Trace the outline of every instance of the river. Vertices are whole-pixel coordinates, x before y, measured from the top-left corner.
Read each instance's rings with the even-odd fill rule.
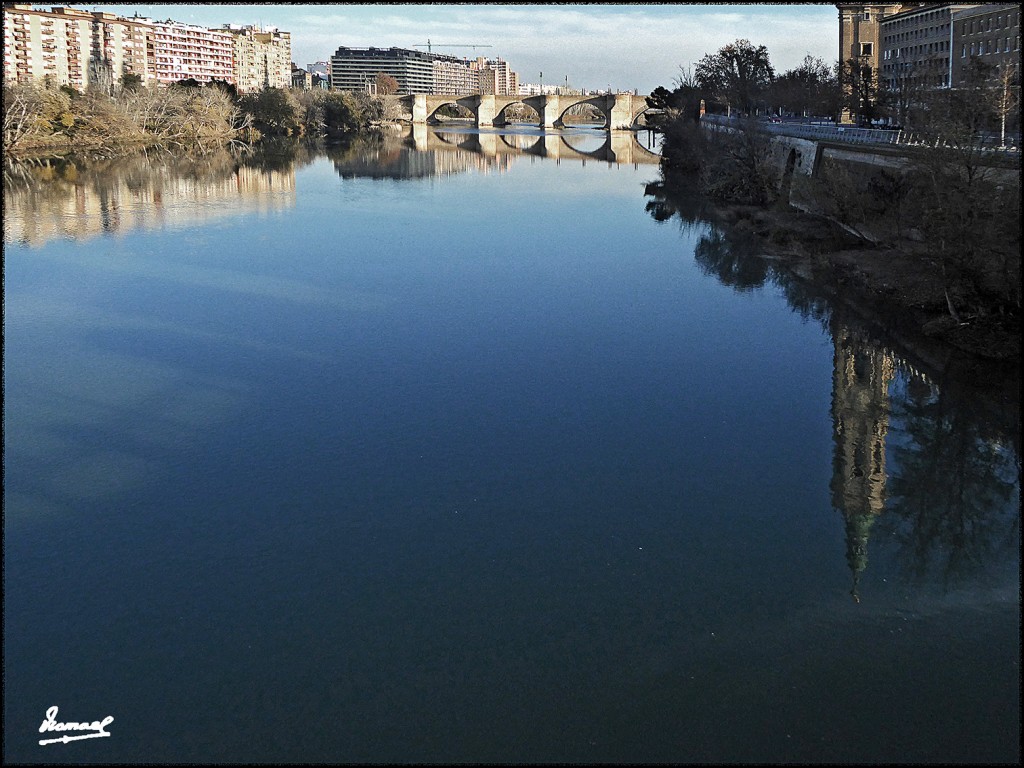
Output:
[[[792,279],[662,193],[650,137],[627,145],[585,127],[547,135],[526,127],[501,132],[452,127],[342,147],[246,157],[89,159],[6,166],[4,204],[4,757],[11,762],[1015,762],[1020,760],[1020,400],[977,388],[908,348],[880,324]],[[39,745],[42,739],[97,731],[40,731],[50,707],[57,722],[90,724],[111,715],[107,736]]]

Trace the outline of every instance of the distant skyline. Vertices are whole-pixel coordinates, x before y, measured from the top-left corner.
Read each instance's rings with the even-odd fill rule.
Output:
[[[758,4],[433,4],[429,5],[371,4],[178,4],[146,5],[134,3],[86,4],[67,3],[74,7],[217,27],[227,23],[275,26],[292,34],[292,59],[300,67],[329,58],[339,46],[425,48],[429,39],[435,52],[471,58],[477,55],[504,58],[520,76],[520,82],[538,83],[542,71],[545,84],[568,84],[578,88],[611,88],[648,93],[659,85],[671,87],[681,69],[741,37],[768,48],[773,66],[780,72],[797,66],[808,53],[832,64],[838,57],[838,12],[832,3]],[[453,44],[491,46],[487,47],[445,47]],[[36,3],[37,8],[60,5]]]

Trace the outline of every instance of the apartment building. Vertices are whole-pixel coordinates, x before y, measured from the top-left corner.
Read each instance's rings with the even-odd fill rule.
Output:
[[[234,45],[232,35],[224,30],[211,30],[204,27],[169,20],[152,22],[155,79],[159,85],[169,85],[184,79],[193,79],[200,83],[207,83],[213,80],[234,82],[233,59]]]
[[[252,25],[243,26],[226,24],[221,28],[230,34],[233,40],[233,79],[239,93],[258,91],[266,87],[282,88],[289,87],[292,82],[291,35],[287,32],[281,32],[274,28],[258,28]]]
[[[952,13],[953,40],[952,45],[951,79],[954,87],[964,82],[969,61],[973,58],[996,67],[998,71],[1011,64],[1019,67],[1021,61],[1020,38],[1020,4],[989,4],[964,7]]]
[[[139,75],[145,85],[168,85],[190,77],[202,83],[217,79],[234,83],[234,61],[233,38],[230,33],[169,20],[159,21],[138,17],[125,18],[114,14],[59,7],[46,11],[27,4],[4,5],[4,82],[50,82],[82,90],[101,79],[108,83],[118,80],[126,74]],[[290,41],[285,58],[284,86],[290,82]],[[282,41],[287,33],[275,33]],[[281,81],[274,69],[275,82]]]
[[[27,4],[4,5],[3,13],[4,49],[4,80],[8,82],[51,82],[56,85],[67,85],[82,91],[89,83],[89,62],[92,50],[93,16],[90,12],[66,8],[54,8],[50,11],[38,10]]]
[[[512,71],[507,62],[500,58],[491,60],[479,57],[470,65],[479,72],[479,92],[483,94],[506,95],[519,95],[519,78],[517,73]]]
[[[434,55],[433,67],[434,79],[432,94],[467,94],[480,92],[480,73],[477,69],[473,68],[468,60],[455,57]]]
[[[131,74],[139,76],[143,84],[147,86],[155,82],[155,72],[151,66],[153,41],[151,24],[137,18],[126,18],[103,12],[92,12],[92,40],[89,81],[103,76],[110,82],[117,82],[125,75]]]
[[[423,93],[434,93],[434,61],[437,57],[431,54],[409,49],[392,48],[354,48],[341,46],[330,59],[330,84],[332,89],[347,91],[367,91],[379,72],[388,75],[398,81],[398,94]]]

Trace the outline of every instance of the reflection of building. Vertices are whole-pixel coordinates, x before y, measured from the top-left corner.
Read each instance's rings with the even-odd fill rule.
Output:
[[[889,422],[889,386],[895,376],[895,365],[892,355],[837,323],[833,323],[834,359],[832,405],[834,452],[831,488],[833,506],[843,514],[846,526],[847,560],[853,576],[852,595],[859,601],[858,584],[860,573],[866,568],[868,535],[875,519],[884,509],[886,490],[885,446]]]
[[[503,173],[512,163],[511,155],[486,156],[468,149],[447,145],[442,148],[428,148],[409,144],[409,140],[396,136],[388,136],[382,146],[362,146],[357,144],[342,152],[328,152],[337,172],[343,178],[406,179],[448,176],[473,170],[485,173],[495,170]],[[426,133],[425,126],[421,132]]]
[[[259,91],[265,87],[286,88],[292,86],[291,55],[291,35],[287,32],[281,32],[274,28],[258,29],[254,26],[224,25],[223,29],[229,32],[233,39],[233,70],[234,82],[239,93]]]
[[[165,167],[147,165],[136,160],[105,172],[101,178],[91,179],[87,173],[69,175],[74,182],[53,178],[22,188],[5,185],[3,205],[4,242],[20,242],[35,246],[60,238],[83,240],[103,234],[123,233],[132,230],[157,230],[189,225],[245,211],[265,212],[290,208],[295,206],[295,171],[269,171],[246,166],[209,176],[188,173],[176,174]]]

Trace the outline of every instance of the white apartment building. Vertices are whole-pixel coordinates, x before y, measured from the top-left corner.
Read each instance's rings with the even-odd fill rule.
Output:
[[[198,82],[207,83],[214,79],[234,83],[233,58],[234,43],[231,33],[220,30],[210,30],[204,27],[167,20],[163,22],[152,21],[154,66],[157,84],[170,85],[184,79],[194,79]]]
[[[202,83],[215,79],[234,83],[233,58],[233,39],[230,33],[172,21],[156,21],[139,17],[124,18],[113,14],[61,7],[46,11],[27,4],[4,5],[4,82],[49,82],[82,90],[102,77],[115,82],[126,74],[139,75],[145,85],[168,85],[190,77]],[[289,41],[284,83],[290,84],[290,45]]]
[[[433,63],[434,83],[433,94],[467,94],[479,92],[480,84],[479,71],[471,66],[468,60],[445,56],[439,56],[435,54]]]
[[[10,82],[42,82],[48,80],[56,85],[66,85],[82,90],[88,85],[88,68],[92,45],[93,16],[89,12],[66,8],[55,8],[50,11],[37,10],[26,4],[14,4],[3,8],[4,58],[4,80]]]

